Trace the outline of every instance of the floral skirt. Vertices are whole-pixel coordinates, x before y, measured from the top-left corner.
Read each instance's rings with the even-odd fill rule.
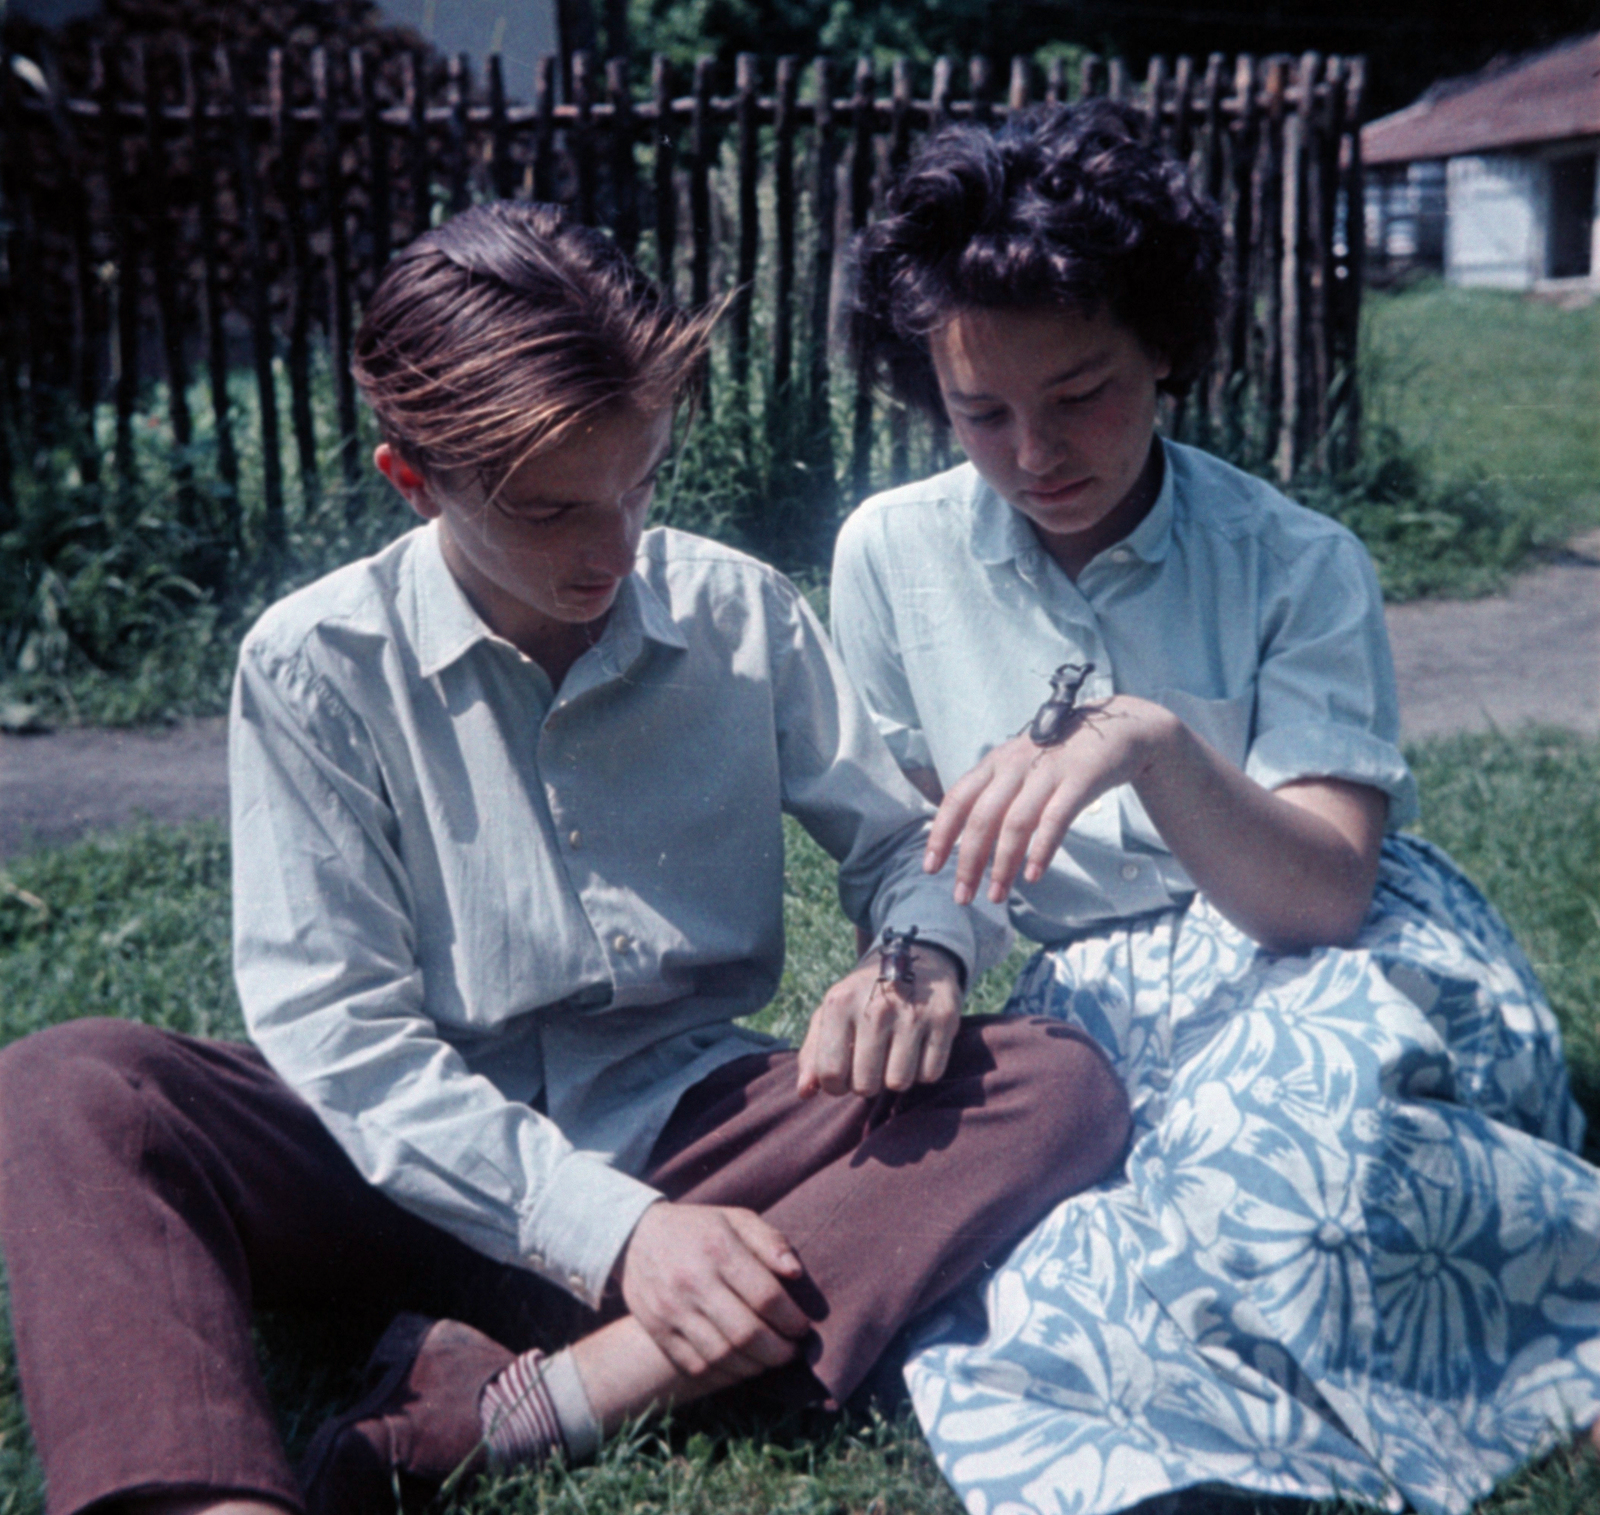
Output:
[[[1135,1127],[1124,1171],[1054,1209],[990,1276],[978,1326],[948,1310],[932,1323],[906,1368],[914,1403],[940,1466],[974,1515],[1100,1515],[1199,1485],[1309,1498],[1345,1497],[1425,1512],[1463,1512],[1521,1462],[1600,1415],[1600,1173],[1576,1156],[1584,1127],[1568,1090],[1557,1025],[1525,958],[1490,905],[1435,847],[1403,835],[1386,841],[1373,909],[1355,946],[1284,957],[1263,951],[1202,901],[1037,954],[1018,981],[1009,1010],[1064,1019],[1091,1033],[1112,1058],[1130,1091]]]

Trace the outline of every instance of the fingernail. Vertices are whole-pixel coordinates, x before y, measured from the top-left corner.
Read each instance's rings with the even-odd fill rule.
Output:
[[[954,897],[957,904],[964,905],[970,903],[973,897],[973,891],[969,886],[963,883],[959,883],[955,886]]]
[[[938,865],[935,854],[930,850],[925,853],[922,865],[925,872],[930,873],[938,871]]]

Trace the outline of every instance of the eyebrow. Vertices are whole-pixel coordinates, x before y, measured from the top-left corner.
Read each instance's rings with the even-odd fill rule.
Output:
[[[1107,353],[1096,353],[1081,362],[1059,372],[1045,380],[1039,387],[1043,390],[1051,389],[1082,376],[1107,362],[1111,355]],[[966,402],[994,400],[998,397],[987,392],[968,392],[952,389],[944,392],[947,399]]]
[[[536,494],[530,498],[512,503],[509,508],[520,512],[534,510],[559,511],[578,508],[592,502],[581,499],[559,499]],[[673,437],[669,436],[651,463],[631,487],[636,488],[657,473],[672,453],[674,445]]]

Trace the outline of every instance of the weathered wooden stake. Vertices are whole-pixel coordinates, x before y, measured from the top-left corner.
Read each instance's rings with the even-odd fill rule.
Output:
[[[287,359],[291,416],[296,444],[302,492],[302,513],[309,519],[321,505],[321,486],[311,394],[309,335],[312,271],[301,181],[300,130],[293,113],[284,77],[284,57],[281,49],[272,49],[268,56],[268,94],[279,164],[279,197],[285,216],[288,236],[291,312]]]
[[[513,198],[516,187],[516,166],[512,153],[507,121],[502,55],[495,53],[489,57],[487,67],[487,84],[489,96],[490,175],[495,197],[502,200]]]
[[[639,219],[637,173],[634,154],[636,126],[626,57],[612,57],[606,65],[607,93],[612,109],[610,166],[614,203],[614,232],[618,243],[630,256],[636,251],[640,228]]]
[[[759,176],[758,59],[753,53],[740,53],[736,60],[736,90],[735,113],[738,184],[738,245],[736,283],[731,323],[731,364],[734,382],[742,397],[740,404],[748,408],[751,320],[759,241],[758,180]]]
[[[554,114],[556,103],[558,58],[554,55],[545,55],[538,60],[535,71],[534,96],[535,127],[534,135],[533,196],[536,201],[548,204],[556,199],[554,155]]]
[[[786,444],[792,442],[793,428],[785,423],[791,408],[795,273],[796,201],[794,163],[797,116],[798,60],[786,54],[777,61],[774,112],[775,289],[773,315],[773,368],[769,415],[770,428]]]
[[[450,192],[449,210],[453,216],[471,204],[470,169],[468,158],[468,114],[470,95],[470,61],[466,55],[457,53],[450,58],[447,65],[448,134],[447,169]]]
[[[361,49],[355,47],[349,54],[352,88],[358,99],[362,122],[369,186],[370,260],[362,286],[363,294],[369,294],[390,258],[393,220],[389,136],[378,105],[375,74]]]
[[[281,559],[286,543],[286,531],[277,400],[273,362],[274,335],[271,320],[270,289],[263,242],[255,140],[246,100],[233,59],[226,50],[218,48],[215,57],[219,94],[230,106],[234,172],[245,232],[246,268],[253,356],[262,439],[263,494],[263,534],[272,563]]]
[[[852,234],[859,234],[868,222],[872,206],[875,159],[875,79],[872,61],[864,56],[857,61],[851,105],[852,127],[850,170],[850,226]],[[854,377],[850,488],[856,501],[866,496],[870,485],[873,436],[873,387],[870,369],[858,362]]]
[[[407,117],[406,169],[410,190],[410,235],[414,238],[430,228],[432,215],[431,175],[427,117],[427,98],[429,86],[426,55],[407,52],[401,59],[405,109]]]
[[[674,161],[675,157],[671,67],[667,59],[658,53],[652,61],[653,128],[653,192],[657,279],[670,295],[674,290],[674,260],[678,209]]]
[[[216,441],[217,472],[223,484],[224,538],[234,553],[242,547],[242,518],[239,494],[239,463],[233,437],[228,379],[228,362],[219,272],[216,203],[216,167],[210,146],[204,95],[197,78],[191,49],[185,41],[180,53],[194,189],[199,217],[208,374]]]
[[[169,392],[168,407],[177,454],[173,462],[179,520],[192,529],[200,526],[190,449],[193,442],[192,419],[188,401],[188,369],[181,298],[177,282],[177,260],[173,243],[163,111],[158,87],[152,78],[142,44],[135,42],[133,54],[145,128],[144,201],[153,276]]]
[[[829,383],[829,322],[835,243],[837,153],[833,137],[833,78],[831,61],[821,57],[815,61],[813,217],[814,240],[809,341],[809,381],[806,454],[811,467],[817,470],[817,489],[832,485],[833,462]]]

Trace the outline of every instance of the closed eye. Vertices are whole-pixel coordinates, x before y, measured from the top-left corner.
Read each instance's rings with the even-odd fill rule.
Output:
[[[1110,384],[1112,380],[1108,377],[1089,390],[1074,394],[1062,394],[1057,397],[1057,403],[1064,406],[1072,406],[1085,404],[1101,396]]]

